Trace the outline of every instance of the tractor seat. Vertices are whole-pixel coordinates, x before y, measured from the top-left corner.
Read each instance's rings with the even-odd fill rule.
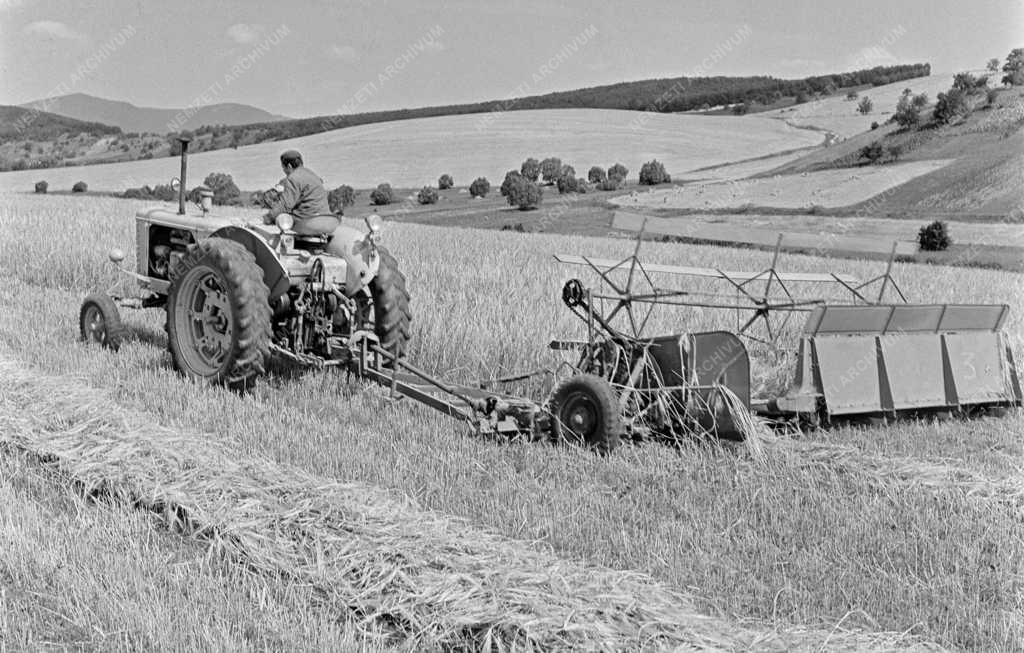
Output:
[[[303,236],[326,236],[331,234],[340,226],[341,222],[337,216],[331,215],[320,215],[311,218],[301,219],[296,218],[293,225],[292,230],[296,235]]]

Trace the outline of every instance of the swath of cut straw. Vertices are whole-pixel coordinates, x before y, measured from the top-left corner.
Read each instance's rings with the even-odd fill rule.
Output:
[[[58,466],[85,487],[161,511],[168,523],[186,535],[205,538],[220,553],[265,574],[285,574],[312,584],[326,605],[355,614],[368,634],[384,632],[409,646],[493,650],[746,650],[799,650],[822,649],[895,650],[935,648],[902,634],[796,629],[784,631],[709,617],[696,611],[690,596],[671,590],[645,575],[574,563],[467,525],[464,521],[421,510],[378,489],[317,478],[297,469],[239,457],[209,436],[170,429],[122,408],[104,396],[71,380],[39,376],[0,356],[0,441],[57,461]]]

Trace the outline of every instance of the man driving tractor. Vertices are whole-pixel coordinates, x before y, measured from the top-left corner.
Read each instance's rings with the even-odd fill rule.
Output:
[[[280,157],[282,168],[286,175],[275,188],[277,194],[272,194],[268,206],[269,210],[263,217],[265,224],[273,224],[278,215],[286,212],[294,217],[296,226],[300,227],[306,221],[318,217],[329,216],[333,217],[328,204],[328,195],[321,178],[308,168],[304,167],[301,154],[295,150],[286,150]]]

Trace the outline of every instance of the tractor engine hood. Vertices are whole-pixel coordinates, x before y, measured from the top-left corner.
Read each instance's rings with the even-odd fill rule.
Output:
[[[244,219],[238,218],[216,217],[204,217],[200,215],[181,215],[163,208],[156,207],[137,211],[136,220],[188,230],[200,237],[205,237],[221,228],[231,226],[240,226],[245,223]]]

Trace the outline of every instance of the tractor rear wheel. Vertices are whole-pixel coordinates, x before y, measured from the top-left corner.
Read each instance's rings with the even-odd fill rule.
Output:
[[[80,331],[81,339],[86,342],[96,343],[115,351],[119,349],[126,332],[122,324],[117,306],[111,297],[103,293],[95,293],[90,295],[84,300],[80,310]]]
[[[211,238],[190,247],[175,269],[167,303],[167,322],[168,344],[175,367],[190,378],[225,384],[231,387],[246,387],[264,371],[269,354],[271,309],[268,300],[269,292],[263,281],[263,274],[251,253],[239,243],[221,238]]]
[[[625,425],[620,409],[617,395],[611,385],[604,378],[590,374],[580,374],[565,380],[554,389],[548,401],[547,409],[551,417],[551,433],[557,442],[583,443],[603,453],[610,452],[618,446],[625,434]]]
[[[407,344],[411,336],[410,323],[412,318],[409,306],[410,296],[407,290],[405,277],[399,270],[397,261],[386,249],[378,247],[379,265],[375,277],[368,285],[372,301],[372,320],[374,332],[382,347],[397,358],[403,357],[406,351]],[[391,367],[390,361],[385,367]]]

